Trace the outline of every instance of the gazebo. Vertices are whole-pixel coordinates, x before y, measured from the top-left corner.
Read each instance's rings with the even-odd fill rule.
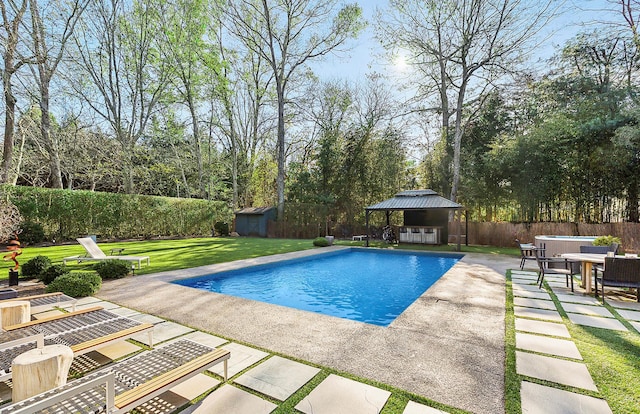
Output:
[[[399,242],[403,242],[427,244],[444,244],[448,242],[448,226],[449,214],[452,210],[457,213],[463,210],[463,206],[441,196],[433,190],[427,189],[423,190],[410,190],[397,193],[394,197],[376,204],[366,207],[365,214],[367,233],[367,247],[370,233],[369,224],[370,214],[375,211],[384,211],[386,215],[386,224],[390,225],[390,214],[394,211],[403,211],[403,220],[404,226],[399,227]],[[460,250],[460,215],[458,214],[457,238],[458,250]]]

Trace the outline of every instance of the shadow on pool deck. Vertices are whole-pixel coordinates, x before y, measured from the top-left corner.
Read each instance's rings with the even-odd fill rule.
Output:
[[[169,283],[171,279],[209,273],[214,269],[225,270],[249,263],[254,264],[283,258],[304,256],[318,251],[306,251],[181,271],[152,274],[105,282],[97,297],[249,344],[388,384],[448,405],[479,413],[504,412],[504,360],[505,270],[518,266],[518,258],[490,255],[468,254],[415,302],[387,328],[195,289]]]

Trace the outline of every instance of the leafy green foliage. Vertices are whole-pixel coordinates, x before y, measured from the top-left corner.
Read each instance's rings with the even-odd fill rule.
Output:
[[[63,275],[70,272],[64,264],[56,264],[48,267],[38,275],[38,279],[42,282],[47,285],[53,282],[54,280]]]
[[[621,238],[609,235],[608,235],[606,236],[600,236],[596,238],[593,242],[594,247],[595,246],[609,246],[613,244],[613,243],[617,243],[619,246],[621,243]]]
[[[90,296],[94,294],[100,289],[102,282],[100,276],[93,272],[77,272],[73,273],[68,273],[60,276],[46,287],[46,292],[62,292],[65,294],[75,298]]]
[[[329,241],[326,238],[322,237],[317,237],[317,238],[313,240],[313,245],[319,247],[326,247],[329,245]]]
[[[45,235],[43,226],[39,223],[31,221],[26,221],[20,225],[22,232],[20,235],[20,241],[25,244],[31,245],[40,243],[45,240]]]
[[[228,223],[222,222],[216,222],[214,225],[215,234],[218,236],[228,236],[229,234],[229,227]]]
[[[131,270],[130,263],[126,261],[117,259],[110,259],[103,261],[99,262],[94,265],[94,269],[95,269],[102,279],[117,279],[122,278],[128,275]]]
[[[208,235],[213,224],[217,221],[230,222],[232,215],[232,211],[225,202],[191,199],[183,199],[86,191],[74,191],[14,186],[2,186],[2,188],[18,208],[26,221],[38,221],[51,237],[64,240],[71,239],[88,234],[98,234],[104,237],[127,238],[140,237]]]
[[[46,256],[42,255],[38,255],[30,259],[21,265],[22,276],[27,277],[34,277],[39,278],[40,274],[52,265],[52,261]]]

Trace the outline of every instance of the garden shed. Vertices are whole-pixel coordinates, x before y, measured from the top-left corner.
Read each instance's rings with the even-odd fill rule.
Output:
[[[390,224],[390,214],[394,211],[403,211],[403,225],[398,227],[398,242],[440,245],[448,243],[449,234],[448,225],[450,211],[460,212],[464,209],[462,205],[447,199],[430,189],[412,190],[399,192],[392,198],[365,208],[366,216],[367,233],[369,234],[369,218],[371,213],[377,211],[384,211],[386,215],[386,224]],[[456,239],[459,245],[461,240],[460,228],[458,224]],[[460,214],[457,214],[457,221],[460,225]]]
[[[236,232],[241,236],[250,236],[267,237],[267,224],[269,220],[275,220],[277,212],[275,207],[247,207],[235,212],[235,223],[234,227]]]

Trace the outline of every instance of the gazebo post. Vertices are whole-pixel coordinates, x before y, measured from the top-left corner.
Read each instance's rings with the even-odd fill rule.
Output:
[[[365,247],[369,247],[369,220],[370,210],[366,209],[365,212],[366,233],[366,236]]]
[[[457,217],[456,224],[457,222],[457,251],[460,252],[461,250],[461,211],[462,210],[459,209],[455,210]]]
[[[391,212],[388,210],[385,211],[386,215],[386,225],[389,226],[390,224],[390,216]]]

